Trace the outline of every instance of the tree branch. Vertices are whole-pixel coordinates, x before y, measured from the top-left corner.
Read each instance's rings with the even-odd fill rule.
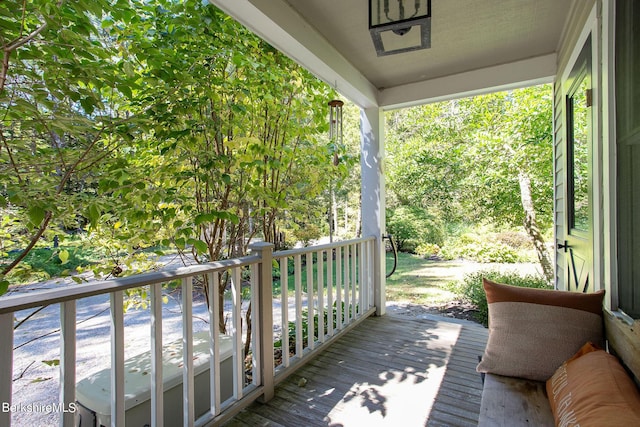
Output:
[[[52,211],[47,211],[43,220],[38,230],[31,240],[28,245],[18,256],[15,260],[11,263],[2,271],[2,275],[6,276],[12,269],[20,263],[33,248],[37,242],[41,237],[46,229],[52,217]]]
[[[11,52],[26,44],[38,35],[47,28],[48,24],[45,22],[39,27],[24,38],[18,38],[8,45],[3,47],[4,52]]]
[[[5,83],[6,83],[9,66],[9,60],[11,53],[20,47],[24,45],[33,39],[39,34],[46,29],[48,24],[45,21],[42,25],[25,37],[18,37],[17,39],[2,47],[3,52],[3,56],[2,67],[0,73],[0,93],[4,92]],[[23,6],[23,19],[24,17],[24,12],[27,6]]]
[[[3,132],[2,126],[0,124],[0,138],[7,151],[10,161],[11,165],[13,168],[15,172],[19,182],[22,183],[22,179],[16,163],[11,151],[10,147]]]
[[[44,233],[48,226],[51,220],[53,215],[52,211],[47,211],[44,218],[37,231],[25,249],[17,256],[15,260],[4,269],[1,274],[6,275],[22,261],[33,248]],[[70,168],[66,170],[57,188],[56,195],[60,195],[66,184],[71,177],[75,170],[86,157],[97,142],[104,128],[104,126],[96,135],[89,145],[82,154]]]

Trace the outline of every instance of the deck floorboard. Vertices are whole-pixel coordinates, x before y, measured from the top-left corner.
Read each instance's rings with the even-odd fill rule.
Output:
[[[352,330],[288,378],[276,388],[276,397],[269,402],[252,404],[224,426],[239,426],[364,426],[473,426],[477,424],[482,386],[480,376],[475,370],[478,356],[484,351],[488,330],[471,322],[455,321],[433,316],[423,319],[389,314],[382,317],[371,317]]]

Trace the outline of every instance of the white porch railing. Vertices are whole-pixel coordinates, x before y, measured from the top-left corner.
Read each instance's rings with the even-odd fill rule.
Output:
[[[375,239],[370,237],[325,245],[273,253],[271,243],[258,243],[251,245],[252,255],[240,258],[64,288],[44,291],[35,294],[0,297],[0,400],[4,407],[12,407],[13,344],[14,312],[54,304],[60,304],[60,368],[58,409],[74,408],[76,400],[76,300],[105,293],[110,296],[111,337],[110,376],[111,426],[125,426],[125,379],[123,302],[125,289],[148,287],[150,298],[150,354],[151,426],[164,426],[163,380],[162,285],[179,279],[182,284],[182,340],[183,426],[196,426],[218,424],[228,419],[258,398],[268,400],[274,396],[274,386],[306,362],[308,358],[375,311],[373,307],[373,275]],[[213,291],[209,293],[209,344],[210,408],[205,414],[195,414],[195,388],[193,355],[192,296],[194,280],[204,281]],[[221,278],[229,278],[232,296],[230,334],[233,344],[233,396],[221,402],[221,372],[219,324],[217,289]],[[249,282],[252,312],[251,333],[252,381],[246,381],[243,348],[242,307],[242,290]],[[73,426],[75,414],[71,411],[60,410],[60,426]],[[277,268],[280,274],[280,300],[273,299],[273,278]],[[282,360],[278,367],[274,367],[274,340],[282,348]],[[11,410],[0,412],[0,426],[11,426]],[[282,334],[279,338],[274,336],[274,314],[280,318]],[[293,295],[289,295],[289,285],[293,281]],[[274,312],[274,303],[280,307],[278,314]],[[306,277],[306,291],[302,285]]]

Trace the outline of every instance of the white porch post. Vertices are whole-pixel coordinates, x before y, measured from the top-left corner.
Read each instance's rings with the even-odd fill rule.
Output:
[[[380,316],[385,314],[386,310],[385,285],[385,255],[382,237],[385,230],[385,185],[383,161],[384,157],[384,115],[381,108],[361,108],[361,198],[362,220],[362,237],[375,236],[372,277],[374,292],[374,303],[376,307],[376,315]]]
[[[257,355],[259,358],[260,383],[263,387],[263,394],[260,399],[263,402],[267,402],[274,397],[274,348],[273,343],[274,339],[273,326],[273,270],[272,272],[273,252],[274,244],[267,242],[257,242],[250,245],[251,252],[255,253],[261,257],[261,261],[259,265],[257,283],[259,285],[257,299],[258,304],[254,305],[253,311],[257,314],[258,332],[254,337],[258,344]],[[256,287],[252,287],[253,292]],[[311,300],[309,304],[311,307]]]

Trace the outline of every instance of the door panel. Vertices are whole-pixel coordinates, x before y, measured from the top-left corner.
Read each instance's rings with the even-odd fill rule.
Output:
[[[567,196],[567,211],[566,226],[567,234],[563,243],[558,246],[565,250],[566,273],[565,282],[569,291],[588,292],[594,291],[591,276],[593,257],[593,184],[592,171],[593,153],[592,120],[591,48],[591,37],[588,37],[567,79],[563,84],[566,104],[567,144],[566,148],[567,160],[566,168]]]
[[[621,310],[635,318],[640,319],[640,255],[640,197],[640,124],[640,29],[640,3],[636,0],[616,0],[615,76],[616,94],[617,209],[617,235],[618,305]]]
[[[583,256],[584,250],[581,251],[573,247],[568,247],[568,271],[571,276],[568,281],[569,286],[569,290],[579,292],[587,292],[590,288],[590,273],[592,260],[588,257]]]

